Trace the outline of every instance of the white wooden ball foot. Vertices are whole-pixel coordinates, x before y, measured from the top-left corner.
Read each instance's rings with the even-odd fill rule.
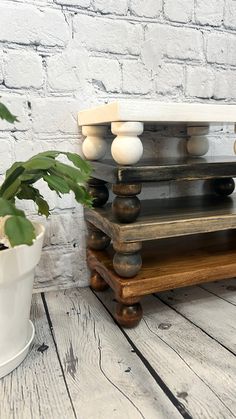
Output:
[[[192,156],[197,157],[205,155],[208,152],[209,148],[209,142],[207,136],[209,132],[209,128],[207,127],[188,127],[187,129],[187,133],[190,138],[187,141],[187,152]]]
[[[82,128],[82,132],[84,136],[86,136],[85,140],[83,142],[82,146],[82,150],[84,155],[87,160],[99,160],[103,158],[105,156],[107,148],[107,144],[105,140],[104,141],[104,137],[106,134],[107,130],[106,126],[98,126],[94,125],[96,126],[83,126]]]
[[[113,158],[118,164],[125,165],[131,165],[137,163],[141,158],[143,154],[143,146],[141,141],[138,137],[143,131],[143,123],[139,122],[112,122],[111,127],[112,133],[117,137],[113,140],[111,148],[111,153]]]

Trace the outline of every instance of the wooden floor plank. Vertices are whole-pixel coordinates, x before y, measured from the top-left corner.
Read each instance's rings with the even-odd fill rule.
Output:
[[[40,294],[33,297],[31,317],[36,329],[36,334],[33,346],[28,356],[22,364],[11,374],[0,380],[0,415],[1,419],[44,419],[53,418],[74,419],[74,414],[70,399],[68,395],[53,341]],[[42,343],[49,345],[49,349],[42,353],[37,350]]]
[[[202,284],[201,287],[202,288],[224,299],[230,303],[236,305],[236,278],[232,278],[232,279],[221,281],[216,281],[211,284]]]
[[[80,419],[129,419],[144,418],[148,419],[165,418],[178,418],[182,417],[155,381],[138,357],[102,305],[89,289],[81,289],[55,293],[47,293],[46,299],[53,327],[54,333],[68,386],[75,409]]]
[[[183,315],[207,333],[216,340],[235,354],[236,354],[236,306],[233,305],[200,287],[189,287],[187,288],[183,288],[161,293],[159,295],[162,300],[166,302],[178,312]]]
[[[235,392],[236,370],[236,357],[229,352],[199,329],[158,299],[154,297],[145,297],[143,301],[144,317],[139,326],[130,330],[126,328],[125,332],[179,401],[183,404],[186,409],[193,418],[219,419],[236,417],[236,396]],[[97,294],[112,313],[114,309],[111,292]]]

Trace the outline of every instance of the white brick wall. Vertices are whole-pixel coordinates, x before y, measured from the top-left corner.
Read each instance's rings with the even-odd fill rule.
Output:
[[[77,126],[76,115],[80,109],[115,98],[147,98],[178,101],[201,101],[236,102],[236,0],[41,0],[2,0],[0,6],[0,95],[20,120],[14,126],[0,121],[0,177],[14,159],[23,159],[39,151],[54,148],[80,152],[82,138]],[[49,223],[42,262],[38,269],[38,285],[56,279],[63,287],[67,280],[73,284],[85,285],[88,275],[84,258],[85,232],[82,209],[75,205],[72,195],[61,199],[46,190],[54,215]],[[184,128],[151,130],[145,134],[147,140],[145,154],[175,155],[184,152],[186,137]],[[232,146],[235,136],[231,125],[222,130],[220,126],[211,130],[209,154],[232,154]],[[152,192],[164,197],[181,193],[195,193],[201,191],[201,184],[165,184],[152,188]],[[33,215],[35,206],[29,205],[28,210]],[[147,197],[151,194],[146,190],[143,195]]]
[[[198,23],[204,25],[220,26],[223,21],[224,9],[224,0],[207,0],[209,1],[201,0],[196,0],[195,9],[195,15],[196,23]]]
[[[43,82],[43,72],[42,59],[36,52],[32,51],[19,51],[11,50],[6,55],[4,66],[5,74],[4,80],[7,88],[34,88],[38,89],[42,86]],[[30,68],[30,72],[25,71],[28,68]]]
[[[193,16],[194,4],[194,0],[166,0],[164,3],[164,13],[167,19],[168,19],[174,22],[178,22],[187,23],[191,21]]]

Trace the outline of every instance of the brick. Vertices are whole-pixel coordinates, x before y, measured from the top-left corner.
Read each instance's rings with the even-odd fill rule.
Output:
[[[204,25],[220,26],[223,20],[224,8],[224,0],[196,0],[195,7],[195,19],[197,23]]]
[[[16,129],[20,131],[24,131],[29,129],[30,127],[29,112],[27,105],[27,101],[25,97],[24,96],[8,95],[2,94],[1,96],[1,100],[9,109],[12,113],[18,117],[19,122],[15,122],[14,124],[11,124],[7,122],[0,119],[0,131],[11,131],[14,129]]]
[[[68,287],[69,283],[74,286],[78,286],[79,281],[80,286],[84,286],[88,284],[88,270],[86,264],[86,258],[85,251],[80,248],[73,248],[73,246],[62,246],[58,247],[54,247],[48,248],[43,250],[40,262],[36,269],[36,280],[41,287],[46,282],[48,286],[49,281],[56,280],[58,285],[63,289],[63,285]]]
[[[191,22],[194,9],[194,0],[165,0],[164,5],[164,13],[167,18],[172,21],[184,23],[186,23]]]
[[[40,44],[48,46],[65,46],[69,37],[69,29],[62,12],[57,10],[44,9],[42,11],[33,6],[13,3],[15,5],[2,1],[0,7],[0,37],[1,41],[26,44]]]
[[[162,0],[144,0],[146,1],[140,0],[131,0],[130,3],[129,8],[132,14],[138,16],[144,17],[155,18],[159,16],[161,12],[162,8]]]
[[[19,50],[21,51],[9,51],[6,56],[5,63],[5,84],[7,87],[18,88],[40,88],[43,83],[43,72],[42,59],[35,52]]]
[[[120,66],[118,61],[96,57],[92,57],[89,62],[89,79],[92,80],[93,84],[97,87],[108,92],[119,92],[121,88],[121,71]]]
[[[135,61],[125,61],[122,66],[123,78],[123,91],[126,93],[145,94],[152,90],[152,84],[150,74],[145,68],[142,63]]]
[[[165,55],[169,58],[188,60],[194,60],[199,61],[203,59],[203,40],[202,35],[198,30],[186,28],[184,31],[182,28],[163,25],[154,25],[152,24],[148,26],[146,33],[146,41],[142,44],[141,58],[147,68],[157,73]]]
[[[94,0],[93,6],[95,11],[96,11],[100,12],[104,14],[114,13],[112,14],[122,15],[126,15],[128,10],[128,1],[126,0],[118,0],[120,1],[114,0]]]
[[[216,80],[214,94],[214,98],[219,99],[236,99],[236,72],[228,70],[229,71],[221,70],[223,71],[218,71],[216,75]]]
[[[187,69],[186,84],[186,92],[185,92],[187,96],[203,98],[210,98],[213,96],[214,92],[215,77],[214,72],[210,69],[202,67],[190,67]]]
[[[225,7],[224,25],[227,27],[232,29],[236,29],[236,1],[234,0],[226,0]]]
[[[54,3],[61,5],[70,6],[77,6],[83,8],[89,7],[91,3],[91,0],[54,0]]]
[[[236,35],[227,34],[209,33],[207,36],[207,61],[210,63],[215,63],[227,65],[236,65]]]
[[[197,60],[201,60],[203,57],[203,41],[202,34],[198,31],[191,29],[182,30],[182,29],[172,27],[167,30],[167,39],[162,41],[166,47],[166,55],[170,58],[184,59]]]
[[[50,57],[47,60],[47,73],[48,81],[50,88],[54,90],[65,91],[73,91],[82,87],[87,76],[88,68],[88,55],[86,51],[81,48],[68,48],[63,52]]]
[[[132,54],[137,55],[140,51],[140,46],[142,39],[142,27],[137,24],[133,24],[116,20],[112,20],[101,17],[94,17],[83,15],[77,15],[74,20],[74,39],[80,46],[82,44],[89,49],[95,51],[107,52],[125,54]]]
[[[0,83],[2,83],[4,78],[3,75],[3,59],[4,55],[2,51],[0,51]]]
[[[13,161],[12,142],[10,137],[6,134],[5,133],[3,138],[0,137],[0,174],[2,175],[4,174],[5,175],[6,170],[12,165]]]
[[[44,246],[57,245],[64,245],[72,243],[79,245],[79,241],[85,236],[85,229],[83,213],[82,206],[77,205],[79,207],[71,213],[72,211],[68,212],[58,213],[53,213],[53,216],[46,220],[42,218],[43,223],[46,227],[46,231],[44,243]]]
[[[32,100],[32,113],[33,129],[35,133],[54,133],[75,134],[78,132],[77,121],[76,119],[78,110],[78,105],[77,101],[72,99],[66,98],[37,98]]]
[[[156,90],[158,93],[167,94],[172,94],[174,93],[183,87],[184,78],[183,71],[183,66],[176,64],[171,64],[167,63],[162,65],[156,77]]]

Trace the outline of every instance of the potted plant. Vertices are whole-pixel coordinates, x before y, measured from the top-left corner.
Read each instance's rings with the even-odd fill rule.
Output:
[[[42,224],[30,222],[23,210],[17,207],[18,200],[33,200],[38,208],[38,213],[48,217],[50,213],[49,205],[34,184],[41,179],[60,196],[73,191],[76,201],[87,206],[91,206],[91,198],[86,189],[86,184],[91,172],[89,164],[76,154],[68,152],[52,151],[46,151],[38,154],[23,162],[16,162],[7,170],[4,181],[0,186],[0,378],[9,373],[21,363],[27,354],[30,345],[34,336],[34,327],[29,319],[35,266],[39,261],[43,244],[44,228]],[[0,102],[0,118],[13,123],[17,118]],[[65,156],[70,164],[66,164],[57,159],[59,155]]]

